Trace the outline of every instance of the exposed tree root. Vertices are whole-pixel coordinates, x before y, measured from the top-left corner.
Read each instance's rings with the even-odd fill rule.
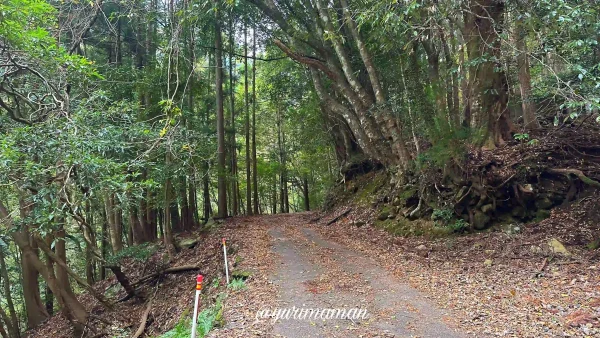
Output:
[[[168,274],[173,274],[190,271],[200,270],[200,266],[190,265],[182,266],[168,268],[142,277],[137,281],[132,284],[132,286],[136,287],[142,284],[146,283],[163,275]]]
[[[548,169],[549,174],[550,173],[557,174],[561,174],[567,176],[567,177],[572,174],[576,176],[584,183],[588,185],[600,188],[600,182],[598,182],[584,175],[582,171],[577,169],[567,169],[561,168],[559,169]]]
[[[140,324],[138,328],[132,338],[139,338],[143,333],[146,327],[147,320],[152,306],[152,299],[150,299],[146,308],[141,318]]]
[[[330,225],[336,222],[341,218],[344,217],[350,213],[353,209],[354,208],[348,208],[342,213],[334,218],[328,222],[327,223],[326,225]]]

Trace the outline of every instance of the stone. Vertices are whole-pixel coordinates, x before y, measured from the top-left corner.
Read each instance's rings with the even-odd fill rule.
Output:
[[[198,239],[196,238],[186,238],[177,242],[176,245],[179,249],[190,249],[196,246],[198,242]]]
[[[495,209],[494,208],[492,204],[487,204],[483,206],[482,205],[481,211],[482,209],[482,212],[486,213],[486,214],[491,212]]]
[[[519,218],[524,218],[526,215],[526,211],[523,207],[519,206],[515,206],[511,211],[511,215],[514,217]]]
[[[521,232],[521,224],[511,223],[509,224],[505,224],[501,226],[502,231],[507,234],[514,235],[512,234],[517,234]]]
[[[418,246],[415,249],[415,250],[423,252],[424,251],[428,251],[427,245],[426,247],[424,244],[422,244]]]
[[[365,225],[367,223],[363,221],[356,221],[352,224],[354,224],[354,226],[359,227],[361,227]]]
[[[491,267],[493,264],[493,263],[492,259],[487,259],[484,261],[484,265],[487,267]]]
[[[532,245],[530,248],[531,253],[534,254],[542,254],[543,252],[542,248],[540,246]]]
[[[553,238],[548,241],[548,244],[552,252],[564,255],[565,256],[570,256],[571,254],[565,247],[562,243],[555,238]]]
[[[490,217],[486,214],[481,211],[477,210],[479,211],[476,211],[473,217],[473,227],[477,230],[482,230],[486,228],[490,219]]]
[[[233,271],[231,274],[231,278],[234,279],[240,279],[245,280],[249,278],[252,274],[252,272],[251,271],[243,270],[236,270],[238,271]]]
[[[545,197],[543,198],[537,199],[535,202],[536,207],[539,209],[550,209],[553,205],[553,203],[549,198]]]
[[[536,212],[535,222],[536,221],[541,221],[550,217],[551,216],[551,212],[548,210],[542,209],[538,209]]]
[[[378,217],[378,220],[383,221],[387,219],[388,219],[389,213],[388,211],[384,211],[380,213]]]
[[[388,217],[388,219],[394,219],[396,216],[396,214],[394,213],[390,213]]]
[[[402,200],[398,197],[395,197],[392,204],[394,205],[392,206],[396,206],[396,207],[401,205],[402,204]]]
[[[209,218],[206,223],[205,223],[203,227],[206,229],[211,229],[216,227],[220,224],[213,219],[214,218]]]

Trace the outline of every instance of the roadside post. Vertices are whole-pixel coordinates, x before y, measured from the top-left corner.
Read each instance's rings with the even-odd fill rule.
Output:
[[[228,286],[229,284],[229,280],[228,265],[227,256],[226,243],[226,239],[224,238],[222,238],[222,242],[224,255],[224,260],[226,276],[226,282]]]
[[[197,275],[196,280],[196,288],[195,301],[193,317],[192,326],[191,338],[196,338],[197,324],[198,314],[199,304],[199,300],[202,288],[203,276],[201,275]]]

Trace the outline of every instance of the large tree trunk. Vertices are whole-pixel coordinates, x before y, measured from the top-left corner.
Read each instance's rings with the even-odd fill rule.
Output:
[[[524,124],[525,129],[533,130],[541,128],[535,114],[536,108],[531,96],[531,80],[529,58],[525,38],[525,33],[521,22],[517,22],[515,30],[516,34],[515,38],[517,51],[517,62],[519,83],[522,105]]]
[[[96,235],[93,230],[93,226],[94,222],[93,213],[91,209],[91,205],[89,201],[86,201],[85,211],[86,223],[90,225],[90,227],[83,227],[84,234],[84,238],[89,238],[90,242],[86,241],[85,253],[86,265],[86,279],[89,285],[94,284],[95,280],[95,261],[93,253],[96,249],[95,247],[96,243]]]
[[[123,247],[122,236],[122,225],[121,221],[120,212],[116,207],[115,194],[110,193],[105,196],[105,206],[108,223],[110,230],[110,236],[113,253],[117,253],[121,251]]]
[[[309,187],[307,174],[306,176],[305,174],[302,180],[302,188],[304,200],[304,210],[306,211],[310,211],[309,191]]]
[[[222,46],[222,42],[220,20],[220,9],[215,11],[215,20],[214,24],[215,34],[215,54],[216,62],[215,73],[217,122],[217,132],[218,146],[217,150],[218,162],[218,218],[224,218],[228,216],[227,207],[227,190],[226,173],[225,169],[226,163],[225,140],[223,98],[223,78]],[[219,1],[215,0],[214,3],[216,8],[219,8]]]
[[[495,59],[483,62],[471,69],[474,76],[470,79],[473,87],[473,95],[470,108],[475,111],[480,126],[486,129],[485,146],[489,148],[503,145],[511,136],[513,125],[508,112],[508,88],[506,76],[500,63],[501,57],[499,33],[501,33],[501,28],[504,12],[504,1],[498,0],[482,0],[478,2],[472,0],[467,15],[467,28],[469,60],[475,60],[491,56]]]
[[[257,166],[257,155],[256,132],[256,109],[257,105],[256,98],[256,59],[254,59],[252,65],[252,177],[253,197],[254,201],[253,206],[253,210],[254,214],[260,214],[259,205],[258,184],[257,179],[258,175]],[[256,57],[256,32],[257,28],[255,24],[253,31],[253,57],[257,58]]]
[[[251,168],[251,159],[250,136],[250,123],[249,100],[249,92],[248,73],[249,69],[248,64],[248,52],[247,29],[247,24],[245,21],[244,26],[244,92],[245,114],[245,141],[246,163],[246,211],[248,215],[252,215],[252,191]]]
[[[34,242],[29,243],[30,239],[26,239],[27,243],[23,242],[24,249],[22,249],[21,260],[21,267],[23,275],[23,281],[22,288],[28,291],[23,293],[27,318],[27,328],[32,329],[36,327],[48,318],[49,314],[46,309],[40,295],[40,290],[38,282],[39,273],[34,264],[34,259],[39,259],[37,256],[37,248]],[[26,238],[24,235],[18,235]]]
[[[4,320],[11,338],[20,338],[20,331],[19,322],[15,308],[12,295],[10,281],[7,267],[4,253],[2,248],[0,248],[0,274],[3,284],[4,293],[6,298],[6,302],[8,309],[8,315]]]
[[[48,285],[57,299],[66,318],[70,320],[74,326],[76,334],[81,334],[84,326],[87,322],[88,314],[86,310],[76,298],[70,296],[66,289],[61,287],[54,276],[54,271],[49,268],[39,259],[35,245],[36,241],[28,234],[26,226],[22,231],[17,231],[14,223],[10,214],[0,200],[0,214],[7,226],[15,243],[22,252],[22,263],[24,280],[23,285],[24,290],[29,290],[24,295],[28,316],[28,326],[34,327],[49,316],[41,300],[37,278],[39,273]],[[26,216],[28,207],[24,200],[20,200],[20,208],[22,215]],[[41,247],[47,255],[56,256],[47,248]],[[51,257],[54,262],[57,262],[56,257]],[[62,261],[64,269],[66,267]]]
[[[108,253],[108,243],[109,245],[108,236],[108,216],[105,209],[103,209],[102,214],[103,214],[103,218],[101,226],[101,257],[103,261],[106,261]],[[106,277],[106,271],[105,267],[101,265],[100,270],[100,280],[104,280]]]
[[[172,221],[171,217],[172,215],[171,211],[172,193],[171,181],[170,178],[167,178],[164,187],[164,202],[163,215],[164,217],[162,229],[163,231],[163,243],[167,251],[170,260],[175,256],[175,250],[173,234],[172,229]],[[166,166],[168,167],[171,161],[170,154],[171,153],[167,152],[166,157]]]
[[[231,133],[231,142],[230,140],[231,148],[231,171],[230,169],[231,177],[231,185],[232,215],[238,215],[240,210],[239,203],[239,187],[238,183],[237,166],[238,166],[237,159],[236,127],[235,120],[235,87],[233,71],[233,67],[235,62],[235,58],[234,54],[235,48],[233,15],[231,15],[230,19],[229,46],[230,50],[229,69],[229,83],[230,103],[231,117],[230,115]]]

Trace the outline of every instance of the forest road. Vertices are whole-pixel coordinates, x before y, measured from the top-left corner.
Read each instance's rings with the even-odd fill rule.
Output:
[[[268,230],[273,240],[273,249],[280,258],[279,265],[276,269],[271,281],[279,287],[277,308],[282,309],[300,309],[350,309],[355,308],[368,311],[365,319],[323,319],[319,316],[303,319],[290,317],[275,321],[273,331],[276,337],[302,338],[313,337],[468,337],[447,324],[450,315],[434,305],[415,289],[407,285],[382,268],[373,260],[365,257],[351,249],[324,238],[310,227],[306,218],[298,214],[273,216],[274,225]],[[302,312],[296,312],[297,317],[301,317]]]

